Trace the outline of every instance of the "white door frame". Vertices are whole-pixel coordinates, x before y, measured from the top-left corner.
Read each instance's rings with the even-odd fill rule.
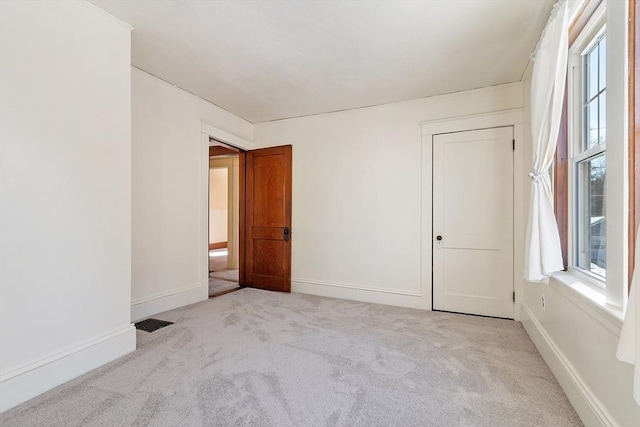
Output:
[[[250,150],[255,149],[255,146],[250,140],[224,130],[202,120],[201,125],[201,212],[200,220],[201,248],[200,252],[201,254],[200,266],[201,272],[201,293],[200,297],[204,300],[208,299],[209,295],[208,282],[209,284],[209,261],[208,257],[209,239],[208,221],[209,215],[209,154],[210,138],[236,147],[245,150]]]
[[[421,222],[422,226],[421,245],[421,288],[427,290],[428,306],[432,307],[433,284],[432,279],[432,236],[433,232],[432,197],[433,184],[432,177],[432,148],[434,135],[445,133],[475,130],[507,126],[513,126],[514,131],[515,147],[513,170],[514,176],[514,287],[516,302],[514,306],[514,320],[520,320],[520,307],[523,295],[524,283],[522,278],[524,273],[524,244],[526,223],[524,205],[524,189],[526,184],[523,161],[524,157],[523,134],[523,109],[513,109],[489,113],[451,118],[440,120],[421,122],[422,136],[422,214]]]

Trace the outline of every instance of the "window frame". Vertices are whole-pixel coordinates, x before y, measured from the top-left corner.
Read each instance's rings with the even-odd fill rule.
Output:
[[[626,280],[626,294],[628,294],[631,285],[635,259],[635,251],[640,249],[635,247],[637,230],[640,225],[640,108],[636,107],[640,102],[640,0],[627,0],[628,24],[626,29],[628,47],[627,52],[628,80],[626,85],[628,102],[627,113],[627,137],[625,141],[628,161],[627,174],[625,186],[629,189],[626,194],[628,205],[625,222],[628,226],[627,235],[624,244],[628,255],[625,263],[628,267],[627,275],[623,275]],[[554,205],[560,238],[565,269],[568,270],[569,218],[569,149],[568,92],[569,78],[565,86],[563,113],[560,125],[557,148],[554,159],[553,177]],[[596,11],[606,0],[585,0],[569,27],[569,47],[572,48],[575,42]],[[626,301],[626,296],[613,296],[611,304],[622,309],[621,301]],[[609,289],[605,293],[609,307]],[[621,286],[614,283],[614,288]]]
[[[578,259],[578,247],[579,241],[577,233],[578,225],[583,221],[581,217],[583,212],[579,204],[580,179],[578,177],[580,164],[604,153],[606,156],[606,142],[589,148],[584,142],[585,115],[584,110],[585,101],[584,97],[585,89],[585,65],[583,58],[601,39],[606,33],[606,6],[604,2],[599,2],[597,7],[592,11],[588,19],[580,29],[573,39],[569,50],[566,106],[568,120],[566,124],[568,128],[566,142],[567,192],[565,196],[567,200],[566,238],[565,269],[578,276],[588,285],[602,293],[606,292],[606,278],[580,267]]]
[[[554,158],[553,177],[554,205],[557,224],[560,238],[564,269],[568,270],[568,261],[569,257],[568,248],[569,237],[568,233],[569,227],[569,155],[568,151],[569,147],[569,138],[568,107],[569,103],[568,92],[569,79],[567,77],[564,93],[564,101],[556,151]],[[594,14],[603,2],[603,0],[586,0],[571,23],[569,29],[569,50],[573,47],[575,41]]]

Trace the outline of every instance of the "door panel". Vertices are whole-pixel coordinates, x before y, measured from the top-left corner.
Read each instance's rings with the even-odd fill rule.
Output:
[[[508,318],[513,318],[513,152],[512,147],[513,127],[505,127],[438,135],[433,136],[433,309]]]
[[[251,152],[253,168],[252,174],[254,179],[251,183],[253,186],[253,208],[251,212],[253,217],[253,226],[256,227],[264,226],[269,227],[285,224],[285,215],[286,207],[284,178],[285,176],[285,166],[283,154],[277,149],[267,149],[274,154],[268,154],[262,153],[258,150]]]
[[[265,240],[254,238],[253,259],[254,275],[273,278],[278,278],[283,277],[285,273],[284,264],[284,254],[285,250],[283,241]]]
[[[290,292],[291,260],[291,242],[287,233],[291,226],[292,162],[292,146],[283,146],[247,151],[244,155],[245,215],[245,229],[243,235],[245,262],[244,271],[241,271],[241,283],[246,286],[275,291]]]

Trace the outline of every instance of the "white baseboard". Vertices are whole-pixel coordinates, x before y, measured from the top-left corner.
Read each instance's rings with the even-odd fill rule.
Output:
[[[118,358],[136,349],[136,334],[134,326],[130,324],[124,327],[85,342],[75,347],[22,367],[0,376],[0,412],[5,411],[68,381]]]
[[[431,299],[426,297],[420,292],[392,289],[374,288],[355,285],[336,283],[314,281],[305,279],[295,278],[292,281],[292,292],[365,302],[429,310],[431,310]]]
[[[606,409],[585,383],[569,360],[565,356],[539,322],[529,307],[522,303],[522,323],[531,339],[558,381],[585,426],[614,426],[618,425]]]
[[[208,282],[205,288],[199,283],[146,297],[138,299],[132,301],[131,312],[131,316],[132,322],[134,322],[159,313],[205,300],[208,298]]]

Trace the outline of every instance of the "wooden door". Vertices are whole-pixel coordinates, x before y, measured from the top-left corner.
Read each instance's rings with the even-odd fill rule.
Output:
[[[244,266],[240,272],[240,285],[275,291],[290,292],[291,280],[291,211],[292,189],[292,149],[290,145],[247,151],[241,155],[241,177],[244,176],[244,182],[240,183],[245,189],[244,206],[240,206],[241,213],[244,213],[241,241],[245,244],[241,249],[244,255]]]
[[[434,136],[433,141],[433,309],[507,318],[513,317],[513,127],[503,127],[482,130],[459,132]]]

